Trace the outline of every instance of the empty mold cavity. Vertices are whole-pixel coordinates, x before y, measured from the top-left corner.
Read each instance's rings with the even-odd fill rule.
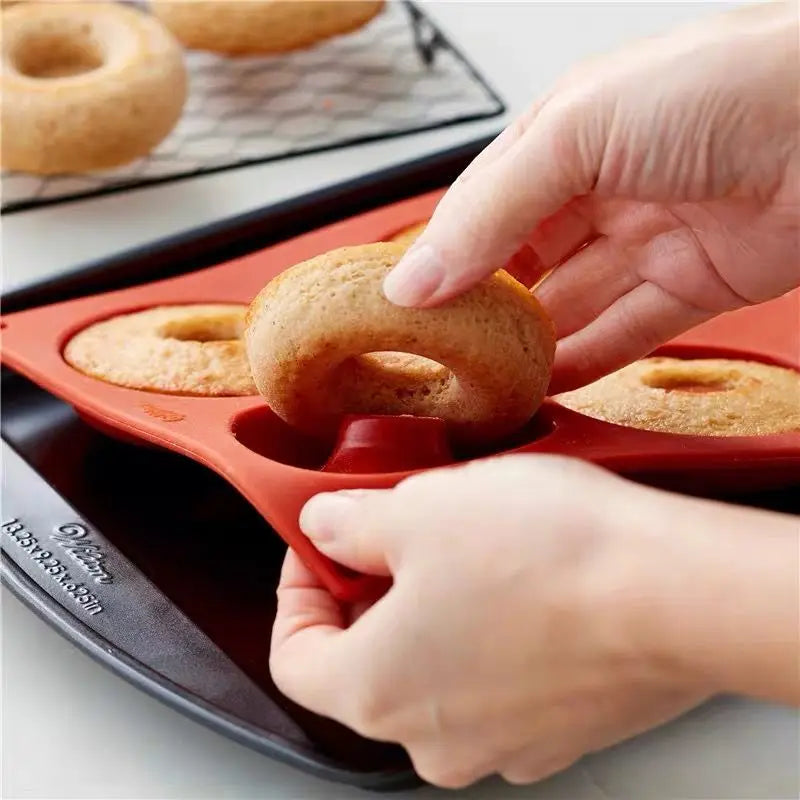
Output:
[[[457,445],[454,449],[454,454],[457,461],[463,462],[478,458],[488,457],[522,449],[535,451],[535,445],[550,436],[556,430],[556,424],[547,411],[546,404],[522,427],[512,434],[501,439],[488,444],[474,445]]]
[[[288,425],[265,405],[245,410],[234,417],[231,426],[232,435],[243,445],[257,454],[269,459],[289,466],[312,470],[318,470],[323,467],[329,455],[329,444],[304,435]]]
[[[467,446],[454,445],[448,434],[446,423],[441,418],[406,415],[349,415],[342,419],[336,441],[323,441],[304,435],[285,423],[267,406],[245,410],[236,416],[231,427],[232,433],[241,444],[265,458],[298,468],[336,473],[369,474],[411,471],[436,467],[501,453],[531,444],[549,435],[555,427],[551,420],[539,414],[515,434],[491,445]]]
[[[382,473],[425,469],[453,463],[454,459],[448,439],[446,424],[442,419],[431,417],[397,416],[361,416],[353,415],[343,419],[335,446],[323,469],[327,472],[344,473]]]
[[[381,473],[412,470],[452,463],[454,459],[447,440],[446,426],[441,419],[408,416],[352,415],[343,419],[335,442],[323,441],[303,434],[288,425],[267,407],[263,406],[246,410],[235,417],[231,429],[236,439],[249,449],[268,459],[299,468],[338,473]]]

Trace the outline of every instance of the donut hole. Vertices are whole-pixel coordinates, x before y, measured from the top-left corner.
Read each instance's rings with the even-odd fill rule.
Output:
[[[92,30],[88,24],[77,26],[70,26],[72,30],[50,30],[38,31],[22,38],[17,45],[12,56],[12,61],[18,72],[25,76],[37,79],[49,79],[69,77],[91,72],[101,67],[104,62],[104,53],[92,36]]]
[[[333,384],[342,402],[342,408],[348,413],[385,413],[401,415],[428,416],[435,398],[444,395],[454,379],[452,371],[441,363],[420,355],[399,351],[374,351],[352,357],[342,362],[335,374]]]
[[[656,367],[641,376],[640,380],[646,387],[672,392],[679,392],[697,394],[705,394],[730,391],[742,377],[738,371],[732,369],[729,373],[711,372],[704,372],[692,367],[679,368],[671,366],[669,367]]]
[[[411,366],[416,374],[429,380],[448,378],[453,373],[441,363],[423,356],[405,352],[393,351],[377,351],[363,354],[358,357],[365,364],[377,368],[393,377],[407,374]]]
[[[159,333],[164,338],[196,342],[234,341],[242,338],[244,330],[244,319],[235,317],[193,317],[195,318],[176,319],[162,325]]]

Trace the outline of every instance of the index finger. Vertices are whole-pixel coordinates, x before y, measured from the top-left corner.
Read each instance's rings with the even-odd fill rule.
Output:
[[[553,98],[542,106],[522,130],[498,145],[492,155],[471,171],[468,179],[455,182],[439,203],[425,229],[385,279],[383,289],[388,300],[402,306],[431,307],[462,294],[510,261],[528,241],[538,225],[555,214],[574,198],[589,190],[594,181],[598,148],[605,122],[592,126],[591,146],[583,146],[586,137],[582,128],[589,113],[585,106],[571,104],[569,99]],[[538,273],[535,267],[530,277],[535,279]]]

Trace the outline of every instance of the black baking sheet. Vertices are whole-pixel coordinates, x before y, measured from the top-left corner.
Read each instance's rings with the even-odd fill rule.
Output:
[[[284,698],[271,681],[268,664],[270,632],[275,612],[275,591],[285,547],[281,539],[224,480],[190,460],[162,451],[115,442],[79,421],[73,410],[21,377],[7,372],[3,378],[3,489],[2,536],[3,580],[32,608],[87,652],[123,677],[195,719],[248,746],[321,777],[378,789],[400,788],[417,782],[401,749],[365,740],[339,725],[309,713]]]
[[[113,170],[43,177],[26,173],[2,172],[2,212],[10,213],[53,203],[107,194],[149,185],[373,141],[499,116],[506,111],[503,101],[476,68],[437,27],[421,8],[405,0],[391,0],[381,14],[360,30],[301,51],[271,56],[231,58],[207,52],[185,51],[191,90],[181,118],[172,133],[145,158]]]

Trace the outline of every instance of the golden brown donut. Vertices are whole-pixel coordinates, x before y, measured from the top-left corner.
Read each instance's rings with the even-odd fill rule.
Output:
[[[498,272],[464,295],[435,309],[403,309],[384,299],[381,282],[406,249],[398,243],[377,243],[338,249],[293,266],[266,285],[251,304],[246,320],[245,343],[255,384],[273,411],[289,424],[309,434],[331,438],[344,414],[404,414],[443,417],[457,440],[486,441],[508,434],[525,424],[539,408],[548,386],[555,348],[554,328],[536,299],[504,271]]]
[[[147,154],[169,134],[181,115],[187,93],[187,78],[181,46],[156,18],[135,9],[110,2],[61,2],[17,2],[2,11],[2,60],[0,66],[0,117],[2,121],[2,168],[40,174],[80,172],[121,166]]]
[[[150,8],[187,48],[217,52],[233,56],[238,55],[278,53],[307,47],[325,39],[351,32],[363,26],[382,10],[386,0],[151,0]]]
[[[241,337],[247,306],[234,304],[193,304],[182,306],[162,306],[118,316],[93,324],[71,338],[64,349],[64,359],[79,371],[110,383],[136,389],[173,394],[207,396],[254,395],[258,392],[252,380]]]
[[[554,401],[588,416],[629,427],[670,433],[709,436],[752,436],[800,430],[800,374],[792,370],[752,361],[719,359],[686,360],[673,358],[655,357],[637,361],[585,387],[552,397]]]
[[[408,247],[418,238],[427,226],[427,220],[407,227],[398,232],[391,237],[389,241],[400,243]]]

